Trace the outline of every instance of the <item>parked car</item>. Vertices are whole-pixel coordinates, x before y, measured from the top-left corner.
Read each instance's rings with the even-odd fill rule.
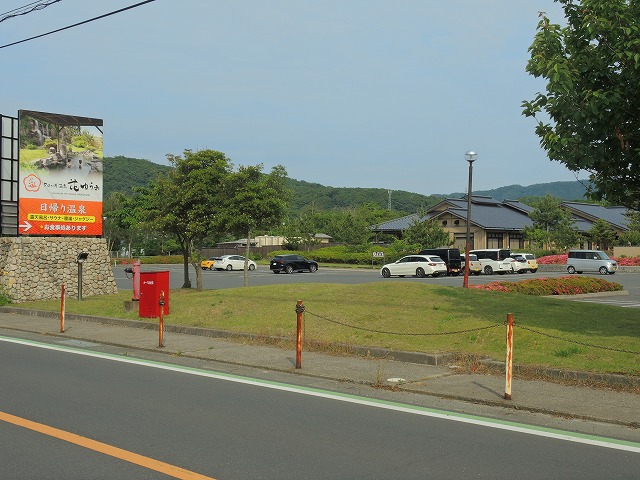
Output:
[[[245,258],[246,257],[238,255],[224,255],[217,257],[211,257],[207,260],[203,260],[201,263],[201,269],[220,270],[225,270],[229,271],[234,270],[244,270]],[[248,259],[248,270],[256,270],[256,263],[252,260]]]
[[[479,275],[482,271],[481,265],[478,260],[477,255],[469,253],[469,264],[470,274]],[[461,266],[463,273],[465,268],[466,263],[466,259],[465,254],[461,254]]]
[[[569,274],[588,272],[598,272],[603,275],[616,273],[618,267],[617,262],[609,258],[606,252],[594,250],[572,250],[568,252],[568,257],[566,262],[567,270]]]
[[[216,259],[221,257],[209,257],[208,259],[204,260],[202,260],[200,265],[203,270],[208,269],[213,269],[213,265]]]
[[[522,274],[529,271],[526,259],[523,256],[519,255],[512,254],[508,260],[511,261],[511,265],[513,272]]]
[[[434,255],[440,257],[444,261],[447,266],[447,274],[453,276],[459,275],[462,270],[461,255],[460,250],[457,248],[440,247],[442,248],[423,249],[425,250],[420,251],[420,255]]]
[[[514,271],[518,273],[522,273],[529,272],[534,273],[538,270],[538,266],[537,261],[534,255],[530,253],[514,253],[512,252],[510,257],[517,261],[513,262]]]
[[[384,265],[381,269],[381,275],[386,278],[393,276],[403,277],[408,276],[424,277],[428,275],[435,277],[447,274],[447,267],[444,261],[439,256],[419,255],[409,255],[402,258],[393,263]]]
[[[470,253],[476,254],[481,265],[482,272],[488,275],[496,273],[500,274],[511,273],[513,272],[512,263],[510,257],[511,253],[509,249],[486,249],[482,250],[478,249],[479,250],[472,250]]]
[[[313,260],[307,259],[299,255],[293,254],[286,255],[278,255],[271,259],[270,264],[270,270],[277,274],[283,271],[286,273],[299,272],[307,270],[312,273],[316,272],[318,269],[318,263]]]

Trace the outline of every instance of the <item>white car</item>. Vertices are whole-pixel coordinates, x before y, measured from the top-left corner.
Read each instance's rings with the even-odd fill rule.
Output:
[[[512,254],[510,258],[506,260],[511,260],[512,269],[516,273],[520,273],[520,274],[531,271],[526,258],[522,255],[518,254]]]
[[[208,268],[211,270],[225,270],[229,271],[234,270],[244,270],[245,258],[246,257],[238,255],[223,255],[219,257],[214,257],[209,260],[213,260]],[[257,264],[252,260],[248,260],[248,270],[255,270]],[[203,269],[205,268],[203,265]]]
[[[381,269],[381,275],[386,278],[393,276],[397,276],[401,277],[408,276],[424,277],[430,275],[434,277],[447,274],[447,267],[445,263],[440,257],[431,255],[410,255],[404,257],[393,263],[384,265]]]
[[[469,254],[469,273],[475,275],[480,275],[482,271],[481,265],[476,255],[474,254]],[[461,256],[461,262],[462,272],[464,273],[466,261],[464,252]]]
[[[524,265],[518,265],[517,269],[514,263],[514,271],[519,273],[528,272],[534,273],[538,270],[538,266],[537,261],[534,255],[530,253],[513,253],[512,251],[511,257],[515,259],[516,257],[520,257],[524,261]]]

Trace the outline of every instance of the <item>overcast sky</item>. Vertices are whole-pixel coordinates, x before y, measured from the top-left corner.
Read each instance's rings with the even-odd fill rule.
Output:
[[[526,185],[576,179],[562,164],[548,160],[534,133],[535,121],[521,116],[521,103],[545,88],[544,83],[527,75],[525,67],[540,11],[545,11],[555,23],[563,21],[561,8],[551,0],[318,0],[157,0],[152,3],[38,39],[0,49],[2,69],[0,113],[14,117],[22,109],[104,118],[105,156],[123,155],[166,164],[166,155],[207,148],[223,151],[235,165],[263,164],[266,171],[281,163],[292,178],[337,187],[375,187],[429,194],[466,191],[468,170],[463,154],[470,149],[479,152],[474,167],[474,191],[514,184]],[[0,22],[0,45],[5,45],[133,5],[140,0],[62,0],[38,11]],[[2,0],[0,14],[27,4],[30,0]]]

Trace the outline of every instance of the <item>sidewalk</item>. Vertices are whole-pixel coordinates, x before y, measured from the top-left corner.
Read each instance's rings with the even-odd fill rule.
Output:
[[[337,356],[324,353],[302,351],[302,369],[295,369],[295,351],[268,346],[254,345],[213,337],[164,331],[164,348],[158,348],[157,322],[143,322],[114,319],[86,318],[79,320],[68,315],[65,321],[65,332],[61,334],[58,313],[52,312],[48,317],[12,312],[12,308],[0,308],[0,327],[7,332],[29,332],[83,341],[176,355],[301,375],[364,385],[393,387],[397,391],[423,394],[481,404],[595,421],[638,428],[638,438],[640,442],[640,395],[604,389],[561,385],[543,381],[519,380],[515,374],[512,384],[512,400],[504,400],[505,379],[502,375],[458,374],[455,369],[445,365],[429,365],[384,359],[377,359],[352,356]],[[87,346],[76,341],[75,346]]]

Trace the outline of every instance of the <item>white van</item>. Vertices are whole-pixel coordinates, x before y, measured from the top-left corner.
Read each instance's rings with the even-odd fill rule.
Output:
[[[476,255],[481,265],[481,269],[484,274],[491,275],[495,273],[502,274],[509,273],[513,273],[512,259],[510,257],[510,249],[484,249],[482,250],[473,250],[469,252]]]
[[[568,274],[588,272],[598,272],[603,275],[610,274],[615,274],[618,268],[617,262],[609,258],[605,252],[596,250],[570,250],[568,254],[566,265]]]

